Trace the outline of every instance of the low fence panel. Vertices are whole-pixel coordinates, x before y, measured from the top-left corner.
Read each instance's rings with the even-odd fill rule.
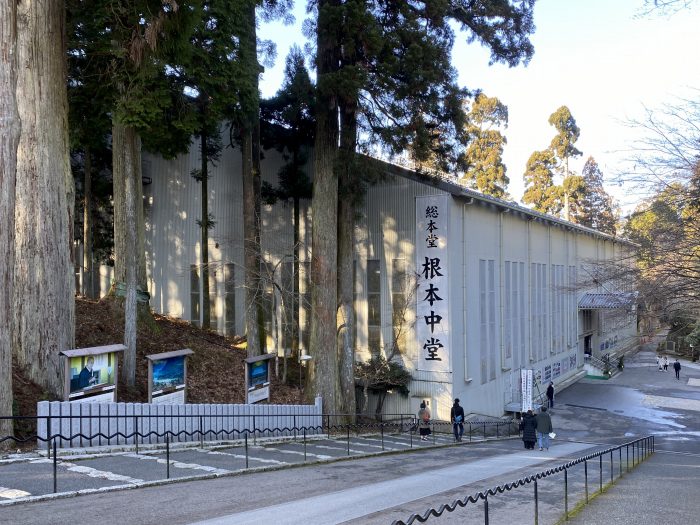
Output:
[[[170,442],[188,442],[239,439],[247,435],[251,437],[288,436],[293,434],[294,429],[306,428],[307,435],[323,433],[320,398],[315,405],[271,405],[199,404],[177,405],[126,403],[97,403],[39,402],[37,406],[37,435],[42,441],[56,437],[58,448],[68,448],[110,445],[153,444],[165,443],[167,433]]]

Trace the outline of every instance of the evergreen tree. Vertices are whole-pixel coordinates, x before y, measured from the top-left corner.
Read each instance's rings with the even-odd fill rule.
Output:
[[[17,153],[15,215],[14,292],[12,310],[14,317],[10,330],[15,358],[29,378],[55,396],[63,394],[64,369],[58,352],[74,347],[74,295],[75,291],[72,230],[74,205],[74,185],[70,168],[67,120],[65,22],[63,1],[49,0],[45,2],[19,2],[17,6],[17,63],[17,106],[22,128]]]
[[[562,182],[560,191],[563,201],[564,218],[568,221],[571,217],[571,200],[580,197],[581,181],[577,179],[568,180],[571,175],[569,167],[569,159],[583,154],[574,145],[580,135],[580,130],[568,107],[561,105],[549,118],[549,124],[555,127],[557,133],[551,142],[550,149],[557,160],[556,170],[560,174]],[[575,203],[574,208],[579,204]]]
[[[273,187],[270,183],[262,182],[262,199],[269,204],[273,204],[279,200],[285,201],[292,200],[294,233],[291,305],[285,303],[285,314],[288,319],[287,325],[291,326],[291,343],[293,355],[297,355],[299,348],[299,287],[300,275],[299,271],[301,232],[300,215],[300,204],[302,199],[310,199],[312,194],[311,180],[304,169],[308,161],[308,151],[313,144],[313,136],[315,127],[314,110],[314,88],[305,65],[302,51],[294,45],[286,59],[285,76],[282,87],[273,98],[261,102],[261,142],[265,149],[274,148],[281,152],[287,162],[278,172],[278,187]],[[286,358],[283,378],[286,378]]]
[[[196,114],[196,129],[195,136],[199,138],[200,167],[192,171],[192,176],[201,186],[201,216],[197,223],[201,232],[200,252],[202,285],[202,327],[211,328],[209,273],[209,232],[215,225],[214,217],[209,211],[209,193],[208,188],[209,166],[218,163],[222,149],[221,126],[225,117],[239,102],[239,92],[237,88],[243,69],[240,60],[240,47],[238,39],[243,12],[241,0],[207,0],[202,3],[198,15],[199,19],[191,38],[191,49],[180,71],[183,83],[190,89],[185,92],[192,95]]]
[[[523,196],[523,202],[531,206],[537,211],[543,213],[558,214],[561,209],[560,192],[558,188],[554,183],[554,170],[556,166],[556,160],[550,149],[535,152],[528,159],[524,175],[525,183],[525,190]]]
[[[603,184],[604,179],[603,174],[594,158],[590,155],[585,164],[582,173],[583,183],[585,190],[584,196],[581,200],[581,212],[578,214],[576,222],[585,226],[613,235],[616,233],[616,218],[614,202],[612,198],[606,191]]]
[[[466,2],[417,4],[403,1],[369,2],[358,0],[319,0],[317,4],[316,37],[317,97],[317,130],[315,140],[312,251],[312,315],[311,350],[314,357],[308,375],[309,395],[322,394],[325,411],[336,412],[340,401],[351,395],[352,362],[348,367],[353,322],[351,310],[351,265],[337,266],[337,261],[351,261],[353,209],[345,210],[344,206],[357,201],[348,197],[345,190],[352,188],[361,195],[362,179],[357,172],[357,162],[347,162],[349,154],[362,147],[359,137],[367,137],[368,143],[378,144],[392,156],[410,150],[419,162],[432,157],[441,168],[454,166],[461,156],[460,145],[464,144],[464,118],[463,105],[467,92],[456,85],[456,73],[450,63],[451,46],[455,36],[451,21],[492,50],[492,60],[514,65],[532,56],[529,34],[533,31],[532,14],[533,1],[517,2],[494,0],[476,8]],[[336,329],[344,351],[328,351],[337,344]],[[342,169],[337,173],[334,169],[337,158]],[[342,395],[337,394],[343,380]]]
[[[12,366],[12,334],[8,327],[12,326],[12,307],[14,287],[14,271],[15,197],[17,162],[17,149],[20,138],[21,125],[16,100],[17,68],[17,3],[13,0],[1,0],[0,5],[0,46],[4,51],[0,56],[0,135],[0,222],[3,226],[0,230],[0,246],[4,247],[4,256],[0,258],[0,326],[4,327],[0,332],[0,414],[13,415]],[[11,419],[1,419],[0,424],[0,436],[13,436],[13,424]],[[9,440],[0,445],[0,449],[9,448],[11,441]]]
[[[495,97],[488,97],[480,92],[474,99],[469,113],[467,131],[470,140],[465,153],[465,163],[467,167],[463,178],[469,185],[485,194],[500,198],[508,198],[507,187],[509,180],[506,174],[506,167],[503,162],[502,157],[506,139],[500,129],[507,127],[508,119],[508,108]]]

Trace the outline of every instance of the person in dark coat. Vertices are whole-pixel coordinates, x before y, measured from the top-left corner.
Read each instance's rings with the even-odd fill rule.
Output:
[[[453,406],[451,409],[451,421],[453,425],[453,431],[455,439],[457,442],[461,441],[464,429],[464,420],[465,416],[463,407],[459,405],[460,400],[457,398],[454,402]]]
[[[680,379],[679,374],[680,374],[681,366],[680,362],[676,359],[673,365],[674,371],[675,371],[676,379],[678,380]]]
[[[553,430],[551,418],[547,411],[547,407],[541,406],[541,412],[536,417],[536,424],[537,438],[540,452],[544,449],[549,450],[550,438],[549,434],[554,431]]]
[[[546,391],[546,395],[548,400],[548,404],[549,408],[553,408],[554,404],[553,399],[554,395],[554,391],[553,382],[550,382],[550,383]]]
[[[524,443],[525,449],[534,450],[536,439],[536,420],[532,410],[528,410],[523,416],[520,425],[520,429],[522,432],[522,439]]]

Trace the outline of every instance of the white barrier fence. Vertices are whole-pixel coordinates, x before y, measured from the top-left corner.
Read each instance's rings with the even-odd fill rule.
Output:
[[[200,404],[166,405],[130,403],[78,403],[41,401],[37,405],[37,435],[43,439],[56,438],[57,448],[67,448],[117,445],[165,443],[167,431],[170,442],[189,442],[243,439],[246,435],[250,437],[300,435],[305,428],[307,435],[322,433],[322,409],[321,398],[317,397],[314,405],[257,405],[235,404]]]

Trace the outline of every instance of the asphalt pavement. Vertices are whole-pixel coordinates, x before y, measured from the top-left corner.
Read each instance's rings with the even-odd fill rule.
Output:
[[[349,444],[340,436],[307,444],[305,464],[303,444],[285,441],[250,448],[248,462],[264,468],[245,470],[245,457],[236,446],[219,449],[185,449],[172,451],[169,465],[159,450],[94,456],[60,457],[59,496],[42,496],[52,491],[51,463],[42,458],[0,463],[0,523],[33,524],[62,523],[75,520],[78,510],[83,524],[105,522],[105,512],[85,513],[85,509],[113,509],[122,525],[158,523],[223,525],[229,523],[388,524],[491,487],[508,483],[591,453],[653,433],[657,452],[631,470],[628,450],[622,449],[600,463],[580,464],[567,471],[568,499],[565,503],[563,472],[539,480],[537,509],[532,482],[489,499],[490,523],[533,523],[536,512],[539,524],[558,523],[566,505],[575,512],[571,523],[696,523],[700,506],[695,491],[700,454],[700,366],[684,362],[679,381],[672,372],[658,372],[653,351],[643,351],[627,358],[624,372],[608,380],[586,379],[555,395],[553,422],[557,436],[549,451],[526,451],[518,439],[452,444],[449,436],[440,436],[435,445],[408,441],[401,436],[353,436]],[[450,523],[484,523],[484,504],[480,501],[428,521],[442,525]],[[590,504],[581,508],[576,506],[589,490]],[[167,467],[173,480],[162,482]],[[608,487],[609,474],[617,481]],[[606,487],[602,494],[596,494],[600,486]]]

